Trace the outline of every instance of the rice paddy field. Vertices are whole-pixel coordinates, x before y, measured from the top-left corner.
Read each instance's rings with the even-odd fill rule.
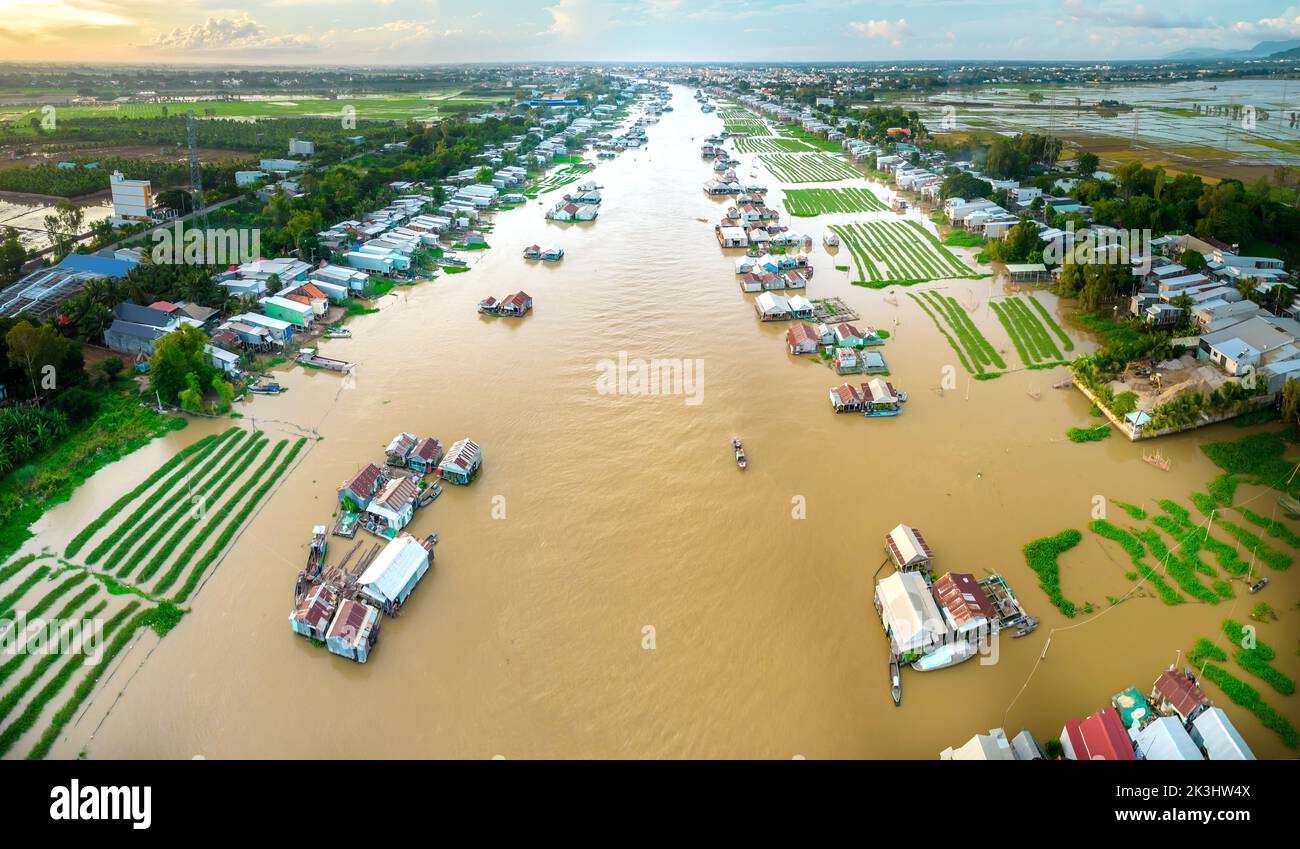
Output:
[[[917,222],[894,219],[886,219],[831,226],[853,258],[861,277],[858,282],[873,288],[894,284],[910,284],[932,280],[957,278],[976,279],[985,276],[977,272],[946,248]]]
[[[739,137],[734,139],[735,149],[740,153],[799,153],[814,152],[816,148],[800,140],[788,138],[767,136],[768,137]]]
[[[147,627],[164,637],[186,612],[179,606],[191,597],[231,542],[303,451],[306,438],[269,440],[262,432],[235,427],[202,439],[181,450],[120,497],[69,541],[62,558],[48,551],[19,557],[0,567],[0,628],[12,621],[64,623],[42,650],[30,642],[26,651],[0,655],[0,757],[19,754],[31,760],[44,757],[119,652]],[[94,620],[102,624],[101,654],[90,657],[67,637],[81,620]]]
[[[477,106],[488,107],[507,98],[475,96],[458,88],[410,94],[365,94],[331,99],[312,95],[294,95],[281,98],[258,97],[236,100],[204,100],[157,103],[113,103],[59,106],[59,119],[87,117],[153,118],[178,114],[193,109],[199,116],[222,118],[267,118],[337,116],[346,105],[354,108],[358,119],[395,121],[436,117],[441,112]],[[24,123],[33,115],[40,117],[39,109],[7,109],[0,106],[0,119]]]
[[[1007,367],[1006,362],[978,328],[966,310],[954,297],[931,290],[919,294],[911,292],[907,293],[925,311],[956,354],[964,369],[978,380],[998,377]]]
[[[759,157],[765,168],[778,179],[790,183],[834,182],[840,180],[861,178],[863,174],[841,160],[822,153],[814,154],[764,154]]]
[[[889,212],[889,207],[873,192],[865,188],[831,188],[827,189],[789,189],[784,194],[784,203],[787,209],[792,215],[800,217],[810,217],[831,213],[876,212]]]

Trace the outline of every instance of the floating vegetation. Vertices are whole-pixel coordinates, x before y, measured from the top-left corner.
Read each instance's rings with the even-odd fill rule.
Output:
[[[1300,747],[1300,736],[1291,722],[1262,700],[1259,691],[1209,660],[1226,661],[1226,653],[1209,641],[1201,638],[1189,658],[1200,667],[1202,677],[1214,683],[1236,704],[1254,713],[1264,726],[1278,734],[1286,746],[1293,749]]]
[[[1143,520],[1147,518],[1147,512],[1142,508],[1136,505],[1120,501],[1113,502],[1122,509],[1131,517],[1137,520]]]
[[[1072,618],[1076,615],[1076,605],[1064,597],[1060,589],[1059,556],[1077,545],[1082,540],[1082,533],[1076,529],[1071,528],[1062,531],[1055,535],[1038,539],[1026,544],[1023,549],[1027,564],[1038,576],[1040,586],[1048,596],[1051,603],[1067,617]]]
[[[1295,682],[1288,676],[1270,664],[1276,657],[1275,649],[1259,640],[1252,634],[1248,636],[1241,623],[1229,618],[1222,622],[1222,630],[1233,645],[1238,647],[1234,652],[1234,659],[1247,671],[1263,680],[1282,695],[1293,695],[1296,690]],[[1246,646],[1253,643],[1252,648]]]
[[[1067,434],[1068,438],[1073,442],[1080,443],[1099,441],[1108,438],[1111,434],[1111,430],[1109,424],[1100,424],[1098,425],[1086,428],[1072,427],[1068,429]]]
[[[1104,538],[1117,542],[1129,555],[1135,570],[1153,586],[1164,603],[1172,605],[1184,603],[1185,599],[1144,561],[1145,549],[1140,541],[1131,533],[1103,519],[1090,521],[1088,526],[1091,531]]]

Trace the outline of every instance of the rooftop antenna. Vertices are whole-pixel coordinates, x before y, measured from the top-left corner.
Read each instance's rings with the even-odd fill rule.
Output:
[[[200,220],[203,228],[207,228],[207,215],[205,207],[200,165],[197,152],[196,131],[196,118],[194,110],[189,110],[186,115],[186,124],[191,190],[193,211]]]

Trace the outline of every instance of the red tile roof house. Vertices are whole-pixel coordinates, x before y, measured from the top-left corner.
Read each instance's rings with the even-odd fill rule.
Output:
[[[949,572],[935,580],[932,588],[946,619],[960,640],[978,641],[988,637],[998,629],[1000,621],[996,611],[973,574]]]
[[[368,660],[369,650],[373,647],[379,636],[380,614],[377,609],[361,602],[346,598],[340,605],[325,639],[327,649],[332,653],[363,663]]]
[[[530,311],[533,305],[533,299],[525,292],[521,291],[505,297],[500,304],[498,311],[500,315],[511,317],[521,317]]]
[[[314,585],[307,593],[289,618],[291,629],[296,633],[308,638],[323,641],[337,606],[337,594],[325,584]]]
[[[410,468],[422,474],[429,474],[435,470],[443,455],[443,450],[439,441],[431,437],[424,437],[418,441],[408,457],[407,462]]]
[[[1107,707],[1083,720],[1070,720],[1065,723],[1060,740],[1067,758],[1074,760],[1136,760],[1133,743],[1125,731],[1122,721],[1113,707]]]
[[[831,403],[836,413],[860,410],[862,405],[862,397],[857,387],[849,383],[845,383],[831,389],[829,393]]]
[[[499,309],[499,304],[494,296],[489,296],[478,303],[478,311],[486,314],[495,315]]]
[[[816,353],[819,349],[821,340],[819,335],[812,325],[802,322],[798,322],[790,327],[787,332],[787,344],[791,354],[801,354]]]
[[[384,479],[382,470],[376,464],[370,463],[364,466],[351,478],[343,482],[338,489],[338,496],[341,503],[348,498],[354,503],[357,509],[364,509],[379,489]]]
[[[1209,700],[1196,682],[1189,674],[1177,671],[1172,666],[1160,674],[1154,683],[1150,701],[1160,713],[1167,715],[1172,712],[1178,715],[1184,723],[1195,718],[1199,711],[1209,704]]]

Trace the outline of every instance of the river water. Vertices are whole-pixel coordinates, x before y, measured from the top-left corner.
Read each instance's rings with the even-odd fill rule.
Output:
[[[1095,494],[1143,504],[1200,490],[1216,472],[1196,446],[1244,432],[1229,426],[1161,441],[1173,470],[1157,471],[1124,439],[1076,446],[1064,438],[1067,427],[1094,423],[1080,394],[1050,388],[1065,370],[1012,373],[997,380],[937,389],[952,352],[911,299],[851,286],[820,246],[823,219],[795,219],[793,226],[818,238],[809,296],[839,296],[892,337],[884,349],[896,385],[912,394],[903,416],[877,420],[831,414],[826,390],[842,380],[822,364],[786,353],[783,325],[761,325],[711,232],[723,205],[700,191],[710,173],[697,148],[721,121],[699,112],[687,89],[675,88],[674,110],[649,130],[649,147],[600,164],[593,176],[606,198],[596,223],[547,223],[540,203],[500,214],[471,271],[390,295],[380,313],[352,320],[353,339],[324,342],[324,353],[357,361],[356,379],[294,368],[279,376],[289,394],[254,399],[241,423],[288,435],[306,431],[320,436],[192,601],[193,612],[162,642],[150,636],[133,647],[53,754],[98,757],[932,757],[995,725],[1055,738],[1064,720],[1093,712],[1130,684],[1144,689],[1199,636],[1213,636],[1230,605],[1165,607],[1154,597],[1136,597],[1084,625],[1051,609],[1019,551],[1026,541],[1089,521]],[[470,488],[450,487],[410,528],[440,534],[436,564],[363,667],[334,657],[290,633],[286,620],[312,526],[330,520],[336,486],[402,430],[481,443],[485,470]],[[889,700],[886,644],[871,599],[885,533],[901,520],[924,530],[941,571],[1002,572],[1043,626],[1027,639],[1002,641],[998,663],[904,675],[902,708]],[[222,425],[201,421],[103,471],[45,520],[35,544],[57,547],[173,450]],[[704,361],[701,398],[602,394],[598,363],[627,356]],[[1088,534],[1062,564],[1066,596],[1100,605],[1131,588],[1120,549]],[[1278,665],[1295,676],[1295,578],[1278,575],[1268,593],[1285,618],[1260,630],[1280,650]],[[984,279],[934,284],[979,307],[973,318],[1011,363],[1016,355],[984,301],[995,285]],[[534,314],[518,321],[479,317],[476,302],[522,289],[537,299]],[[1286,754],[1275,736],[1212,690],[1260,756]],[[523,262],[519,251],[532,242],[563,244],[568,256],[556,266]],[[740,473],[728,445],[735,434],[744,437],[751,467]],[[1243,597],[1230,612],[1243,620],[1254,597]],[[336,539],[331,562],[350,545]]]

